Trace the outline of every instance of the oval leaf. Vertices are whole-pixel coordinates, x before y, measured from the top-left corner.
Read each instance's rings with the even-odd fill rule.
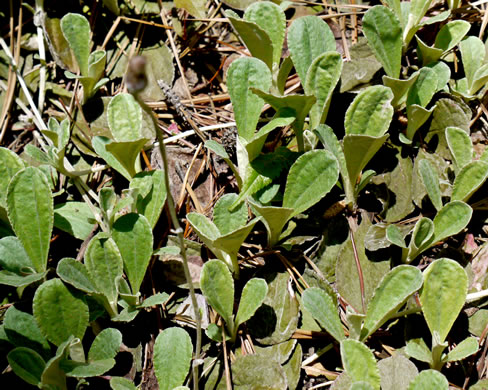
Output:
[[[234,301],[234,285],[231,273],[226,265],[222,261],[214,259],[205,263],[202,269],[200,279],[200,287],[209,304],[220,314],[228,326],[232,326],[233,322],[232,316]]]
[[[401,67],[402,43],[402,29],[399,20],[391,10],[384,6],[379,5],[373,7],[367,11],[363,18],[363,30],[369,45],[375,54],[376,58],[381,62],[386,73],[389,77],[399,79]]]
[[[421,271],[416,267],[405,265],[401,265],[391,270],[383,279],[380,284],[376,289],[373,297],[369,304],[361,333],[361,339],[364,340],[373,333],[393,314],[404,304],[406,300],[422,286],[423,279]]]
[[[153,252],[153,236],[151,227],[147,219],[139,214],[131,213],[118,218],[115,222],[112,228],[112,236],[121,254],[124,264],[124,268],[130,283],[133,295],[140,291],[139,290],[143,280]]]
[[[473,211],[471,207],[462,201],[455,200],[445,205],[437,214],[433,221],[434,225],[434,239],[436,243],[458,233],[466,227],[471,219],[472,213]]]
[[[290,169],[287,180],[283,201],[283,207],[294,209],[293,216],[305,211],[323,198],[332,188],[338,180],[339,172],[338,162],[331,152],[324,150],[314,150],[306,153],[297,159]]]
[[[28,167],[16,174],[12,179],[8,188],[7,195],[8,217],[15,232],[32,262],[36,271],[41,272],[46,271],[48,254],[53,223],[53,199],[51,191],[45,175],[38,168]]]
[[[445,133],[448,146],[453,158],[456,165],[458,169],[462,168],[473,160],[473,147],[472,142],[467,132],[457,127],[447,127]]]
[[[358,341],[350,339],[346,339],[341,341],[340,347],[342,363],[347,374],[354,381],[363,381],[369,383],[375,389],[380,389],[380,377],[375,358],[370,349],[362,343]]]
[[[235,324],[236,328],[241,324],[245,322],[253,316],[256,311],[262,304],[266,296],[268,291],[268,287],[266,281],[260,278],[253,278],[247,282],[243,289],[241,297],[237,314],[236,313]]]
[[[119,330],[112,328],[106,328],[97,335],[92,344],[89,351],[88,356],[88,360],[92,362],[99,360],[113,359],[117,354],[119,352],[122,341],[122,335]]]
[[[452,194],[451,196],[451,200],[460,200],[465,202],[469,200],[469,199],[486,180],[488,176],[488,163],[478,160],[465,165],[457,175],[454,181]]]
[[[440,188],[439,179],[437,172],[428,159],[423,159],[419,161],[418,168],[423,182],[429,197],[436,210],[440,210],[443,206],[442,201]]]
[[[63,34],[70,47],[73,51],[81,73],[81,74],[88,77],[88,60],[90,52],[90,26],[88,20],[80,14],[68,13],[62,18],[60,23]]]
[[[6,202],[7,190],[9,183],[11,179],[16,173],[24,168],[24,164],[18,155],[4,147],[0,147],[0,207],[6,208],[7,204]]]
[[[166,329],[157,336],[154,346],[154,369],[156,377],[158,381],[160,390],[171,390],[176,387],[182,385],[189,371],[192,358],[192,343],[190,337],[186,331],[181,328],[172,327]]]
[[[410,384],[407,390],[422,390],[429,389],[444,390],[448,390],[449,386],[447,379],[438,371],[429,369],[431,370],[423,370]]]
[[[302,296],[302,303],[305,308],[324,329],[339,342],[345,339],[344,331],[338,314],[337,306],[331,296],[325,291],[317,287],[312,287],[305,290]]]
[[[347,135],[356,134],[362,134],[380,138],[388,130],[393,114],[393,108],[390,103],[393,99],[393,94],[390,88],[379,85],[370,87],[364,90],[356,97],[347,110],[345,120],[345,129]]]
[[[135,141],[141,138],[142,114],[142,110],[140,106],[131,94],[125,93],[117,95],[111,99],[107,109],[107,117],[110,130],[115,140],[119,142]]]
[[[32,385],[40,387],[42,374],[45,368],[45,362],[38,353],[28,348],[22,347],[14,349],[8,353],[7,358],[8,362],[14,373],[28,383]]]
[[[255,58],[249,58],[240,58],[234,61],[229,68],[227,75],[227,85],[233,106],[235,119],[239,135],[246,140],[250,140],[254,135],[261,110],[264,105],[264,101],[250,91],[250,87],[254,87],[264,91],[268,91],[271,85],[271,73],[265,63]]]
[[[465,302],[468,285],[468,279],[465,270],[458,263],[450,259],[445,258],[434,261],[424,272],[424,285],[420,297],[421,304],[425,319],[432,334],[438,332],[441,344],[444,341]]]
[[[241,203],[230,212],[231,205],[236,201],[238,195],[233,193],[231,194],[225,194],[216,202],[213,213],[213,221],[223,236],[234,231],[242,227],[246,224],[248,216],[248,211],[245,203]]]
[[[89,315],[87,304],[81,299],[73,295],[63,283],[60,279],[52,279],[43,283],[36,291],[33,301],[33,314],[42,332],[49,341],[58,346],[65,341],[72,335],[77,338],[82,339],[88,324]]]

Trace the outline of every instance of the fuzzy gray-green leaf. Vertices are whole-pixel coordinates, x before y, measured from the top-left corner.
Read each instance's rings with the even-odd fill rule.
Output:
[[[423,390],[427,389],[444,390],[448,390],[449,384],[446,378],[440,372],[435,370],[429,369],[421,372],[409,385],[408,390]]]
[[[240,58],[234,61],[229,68],[227,75],[227,85],[233,106],[235,119],[238,130],[240,136],[247,140],[251,139],[255,132],[258,120],[264,103],[263,99],[251,92],[250,87],[254,87],[264,91],[268,91],[271,85],[271,73],[266,64],[256,58]]]
[[[172,327],[166,329],[157,336],[154,346],[154,369],[156,377],[158,381],[160,390],[171,390],[183,384],[189,371],[192,358],[192,344],[191,339],[187,332],[182,328]]]
[[[12,226],[16,234],[30,258],[37,272],[42,272],[46,270],[48,254],[53,223],[53,199],[51,191],[45,175],[39,169],[32,167],[28,167],[16,174],[10,182],[7,193],[8,216]]]
[[[313,150],[299,157],[292,166],[289,172],[283,200],[283,207],[294,209],[293,216],[303,212],[312,206],[325,196],[330,191],[337,181],[339,174],[339,167],[336,159],[331,152],[323,150]]]
[[[331,296],[325,291],[317,287],[312,287],[305,290],[302,296],[302,303],[306,309],[321,326],[333,337],[339,342],[345,339],[344,332],[338,313],[338,308]]]
[[[50,342],[58,346],[73,335],[81,340],[88,325],[88,306],[82,299],[73,295],[63,283],[60,279],[52,279],[45,282],[37,289],[33,299],[33,314],[42,332]]]
[[[86,267],[84,264],[72,258],[63,258],[58,263],[56,271],[58,275],[64,282],[69,284],[73,286],[78,289],[87,293],[95,293],[97,292],[96,288]]]
[[[142,117],[142,110],[140,106],[131,94],[125,93],[117,95],[111,99],[107,109],[107,117],[111,133],[116,141],[120,142],[133,141],[139,140],[143,136],[141,135]]]
[[[248,215],[246,204],[242,203],[230,211],[231,206],[237,199],[238,195],[234,193],[230,193],[222,196],[215,204],[213,214],[213,219],[214,223],[220,231],[221,235],[225,235],[238,229],[245,225],[247,221]]]
[[[243,289],[238,309],[235,320],[235,326],[237,327],[241,324],[245,322],[254,315],[256,311],[262,304],[266,296],[268,291],[268,287],[266,281],[260,278],[251,278],[246,284]]]
[[[255,23],[266,32],[272,42],[273,64],[279,64],[285,35],[286,21],[286,16],[282,9],[277,5],[271,2],[268,1],[264,2],[256,2],[247,8],[244,14],[244,19]]]
[[[346,135],[367,135],[377,137],[383,136],[388,129],[393,115],[393,108],[390,104],[394,97],[390,88],[379,85],[365,89],[356,97],[347,110],[344,124]]]
[[[41,356],[37,352],[25,347],[20,347],[14,349],[8,353],[7,358],[9,364],[14,373],[28,383],[34,386],[39,386],[41,382],[41,377],[45,367],[45,362]]]
[[[88,60],[90,52],[90,28],[88,20],[83,15],[71,13],[67,13],[61,20],[61,27],[63,34],[74,53],[82,75],[88,75]]]
[[[200,281],[200,287],[210,306],[219,313],[228,325],[233,322],[232,316],[234,301],[234,284],[231,273],[226,265],[221,260],[210,260],[204,264],[201,272]]]
[[[430,162],[426,159],[419,160],[419,172],[429,197],[436,210],[439,210],[443,207],[440,189],[439,178],[437,172]]]
[[[456,165],[458,171],[473,160],[473,145],[468,133],[462,129],[455,127],[447,127],[445,133],[448,146],[453,158]]]
[[[449,352],[445,358],[446,362],[463,360],[465,358],[477,352],[479,348],[479,344],[476,338],[472,337],[468,337],[457,345]]]
[[[398,353],[390,357],[379,361],[378,366],[381,378],[381,390],[406,390],[410,381],[418,375],[418,370],[415,365],[408,358]]]
[[[9,183],[11,179],[16,173],[24,168],[24,164],[18,155],[6,148],[0,146],[0,207],[6,208],[7,203],[6,202],[7,190]]]
[[[471,219],[472,213],[473,211],[471,207],[462,201],[454,200],[444,206],[437,214],[433,221],[434,225],[434,239],[436,243],[458,233],[466,227]]]
[[[107,297],[111,305],[116,305],[118,294],[116,284],[117,279],[122,276],[123,266],[123,261],[118,248],[113,240],[103,233],[99,233],[92,238],[87,247],[85,255],[85,265],[92,280],[98,291]]]
[[[341,357],[344,368],[349,377],[354,381],[363,381],[369,383],[374,389],[379,390],[380,386],[380,378],[379,371],[376,364],[376,360],[370,349],[362,343],[351,339],[341,340],[340,348],[341,352]]]
[[[314,15],[308,15],[294,20],[289,29],[287,37],[288,45],[293,63],[303,85],[305,85],[308,70],[313,61],[320,55],[327,51],[336,51],[336,45],[334,36],[328,25],[321,19]]]
[[[304,89],[306,94],[315,96],[317,100],[310,112],[311,128],[316,128],[319,123],[323,123],[327,116],[333,91],[341,76],[342,66],[343,63],[341,55],[336,51],[330,51],[321,54],[313,61],[308,70]]]
[[[361,333],[361,339],[364,340],[373,333],[387,320],[389,316],[395,313],[407,299],[421,287],[423,281],[421,272],[416,267],[405,265],[401,265],[391,270],[384,278],[376,289],[372,299],[369,304]]]
[[[135,295],[139,290],[145,275],[153,250],[153,238],[152,229],[146,218],[139,214],[131,213],[118,218],[115,222],[112,228],[112,237],[118,247],[124,263],[124,268],[131,286],[132,292]]]
[[[118,329],[112,328],[106,328],[99,333],[94,340],[90,348],[88,355],[88,361],[94,362],[93,361],[109,359],[113,359],[117,354],[119,352],[122,341],[122,335]]]
[[[396,78],[400,77],[402,46],[402,29],[399,20],[391,10],[384,6],[379,5],[373,7],[367,11],[363,18],[363,29],[369,45],[375,53],[377,59],[381,62],[386,73],[389,77]]]
[[[458,172],[454,181],[452,194],[451,197],[452,200],[459,200],[467,202],[472,195],[478,190],[486,180],[488,176],[488,163],[480,160],[470,162],[466,165]]]
[[[464,20],[455,20],[449,22],[442,27],[437,34],[436,37],[434,46],[441,49],[445,52],[450,50],[456,46],[464,37],[468,32],[471,27],[470,23]]]
[[[468,278],[465,270],[456,261],[446,258],[434,260],[424,272],[424,285],[420,295],[420,301],[422,305],[422,310],[426,321],[432,334],[438,332],[441,344],[444,341],[459,313],[464,305],[468,286]]]

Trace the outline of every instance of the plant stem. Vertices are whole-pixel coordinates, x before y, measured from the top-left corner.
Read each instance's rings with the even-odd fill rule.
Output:
[[[193,384],[193,389],[198,390],[198,366],[200,363],[201,337],[201,319],[199,309],[191,276],[189,269],[183,233],[183,230],[180,225],[176,214],[174,201],[170,189],[168,170],[168,164],[166,150],[163,137],[162,137],[157,120],[149,106],[146,104],[134,93],[133,95],[143,109],[151,118],[154,125],[157,138],[159,145],[160,153],[163,161],[165,186],[167,190],[167,197],[168,207],[174,230],[177,235],[183,261],[183,267],[186,280],[188,285],[194,313],[196,330],[196,340],[194,361],[192,366]]]

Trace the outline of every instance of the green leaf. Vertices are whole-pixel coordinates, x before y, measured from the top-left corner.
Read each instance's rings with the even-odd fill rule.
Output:
[[[344,152],[348,174],[350,182],[351,188],[355,188],[359,175],[363,169],[384,143],[388,137],[388,134],[381,137],[376,137],[368,135],[361,135],[353,134],[344,136],[343,144]]]
[[[392,224],[387,227],[386,232],[386,237],[388,241],[402,248],[406,248],[406,246],[403,234],[399,227],[396,225]]]
[[[420,295],[420,301],[422,305],[422,309],[425,319],[432,334],[438,332],[441,344],[444,341],[459,313],[464,305],[468,286],[468,279],[465,271],[456,261],[445,258],[434,260],[424,272],[424,285]]]
[[[393,115],[393,108],[390,103],[393,99],[393,92],[388,88],[380,85],[376,85],[365,89],[356,97],[347,110],[345,118],[345,127],[346,135],[366,135],[376,137],[382,137],[388,129]]]
[[[239,195],[233,193],[229,193],[222,196],[215,204],[213,212],[213,220],[215,225],[219,230],[221,235],[225,235],[241,228],[246,224],[248,216],[248,212],[246,204],[242,203],[230,211],[231,205],[233,205]]]
[[[444,390],[448,390],[449,386],[447,379],[440,372],[435,370],[429,369],[421,372],[409,385],[408,390],[422,390],[429,389]]]
[[[246,284],[243,289],[242,294],[240,300],[239,307],[235,319],[235,326],[236,328],[241,324],[245,322],[253,316],[256,311],[262,304],[266,296],[268,291],[268,287],[266,281],[260,278],[251,278]]]
[[[65,372],[61,369],[60,364],[68,358],[69,350],[73,340],[73,336],[71,336],[59,346],[56,352],[56,355],[52,358],[46,363],[46,367],[42,374],[41,380],[43,385],[48,388],[51,388],[65,390],[67,389],[66,384],[66,376]]]
[[[132,179],[129,186],[130,189],[138,189],[138,194],[136,204],[138,213],[144,215],[149,222],[152,228],[154,228],[159,218],[166,201],[167,193],[164,180],[164,174],[162,170],[155,170],[147,172],[141,172],[135,175]]]
[[[384,6],[379,5],[373,7],[367,11],[363,18],[363,29],[369,45],[375,53],[377,59],[381,62],[386,73],[389,77],[398,79],[400,75],[401,65],[402,43],[402,29],[399,21],[392,10]]]
[[[359,382],[355,382],[350,386],[349,390],[374,390],[374,387],[370,384],[367,382],[361,381],[357,381]]]
[[[287,287],[289,277],[288,273],[284,272],[278,274],[274,274],[267,277],[268,285],[268,292],[263,304],[257,311],[255,315],[247,322],[247,326],[261,345],[274,345],[289,340],[297,328],[299,317],[299,307],[297,299],[288,292]]]
[[[393,107],[397,108],[398,107],[405,103],[408,91],[417,78],[419,73],[415,71],[409,78],[404,80],[400,79],[392,78],[385,75],[382,78],[383,84],[392,90],[394,97],[391,103]]]
[[[298,384],[301,376],[301,365],[303,356],[302,349],[301,345],[297,343],[294,351],[292,355],[288,361],[282,367],[287,379],[288,387],[290,389],[297,389]]]
[[[477,339],[473,337],[468,337],[453,348],[447,355],[443,360],[447,362],[456,361],[462,360],[471,355],[476,353],[479,349],[479,345]]]
[[[440,188],[439,179],[437,171],[427,159],[423,159],[419,161],[419,166],[418,166],[420,174],[428,195],[432,203],[438,212],[443,206],[441,196]]]
[[[227,75],[227,85],[233,106],[235,119],[240,136],[247,140],[251,139],[254,135],[259,117],[264,103],[261,97],[255,95],[249,88],[253,87],[268,91],[271,85],[271,73],[267,66],[261,61],[256,58],[249,58],[240,58],[234,61],[229,68]]]
[[[339,174],[339,167],[336,159],[331,152],[323,150],[314,150],[306,153],[297,159],[290,169],[287,180],[283,201],[283,207],[287,208],[294,209],[293,215],[299,214],[305,211],[319,201],[330,191],[337,181]]]
[[[46,277],[47,271],[46,272],[31,274],[24,276],[9,271],[3,270],[0,273],[0,284],[3,284],[15,287],[23,287],[29,285],[38,281]]]
[[[140,106],[131,94],[125,93],[117,95],[111,99],[107,109],[107,117],[111,133],[116,141],[121,142],[136,141],[142,138],[141,132],[142,122],[142,110]]]
[[[14,231],[21,242],[32,262],[36,271],[41,272],[46,271],[50,241],[53,225],[53,199],[51,191],[45,175],[39,169],[32,167],[28,167],[16,174],[10,182],[7,193],[8,216]]]
[[[429,64],[427,67],[435,71],[437,75],[437,79],[438,81],[437,85],[436,92],[438,92],[445,89],[447,84],[451,77],[451,71],[449,67],[445,62],[441,61],[437,61]]]
[[[474,75],[474,80],[470,88],[469,89],[469,94],[473,94],[477,93],[479,89],[485,86],[488,81],[488,64],[485,63],[485,64],[478,69],[476,71]]]
[[[366,345],[358,341],[350,339],[341,340],[340,346],[342,362],[345,370],[350,378],[354,381],[363,381],[368,383],[375,389],[379,390],[380,386],[380,377],[375,358],[373,354]]]
[[[405,259],[406,262],[410,262],[414,260],[420,253],[428,248],[434,241],[434,223],[428,218],[422,217],[417,222],[413,231],[407,255]]]
[[[412,86],[410,88],[408,93],[406,102],[407,106],[416,104],[420,106],[425,108],[430,101],[437,90],[437,86],[438,82],[437,74],[432,68],[425,67],[420,69],[419,74]]]
[[[64,231],[81,240],[85,240],[93,230],[96,224],[95,218],[91,209],[85,202],[70,201],[70,202],[58,204],[54,207],[54,225],[55,227]]]
[[[315,96],[301,95],[296,95],[278,96],[266,93],[258,89],[252,88],[253,92],[265,100],[265,102],[269,104],[278,112],[284,112],[287,117],[293,116],[297,119],[293,123],[293,129],[297,138],[297,142],[299,151],[303,151],[303,128],[305,119],[316,100]]]
[[[256,23],[247,21],[242,19],[232,10],[226,10],[225,15],[229,20],[236,31],[254,58],[262,61],[271,70],[273,66],[273,51],[269,49],[273,46],[271,39],[265,30],[260,27]]]
[[[14,349],[8,353],[7,358],[8,362],[14,373],[28,383],[35,386],[39,386],[41,381],[41,377],[46,364],[42,357],[36,352],[28,348],[22,347]]]
[[[278,390],[284,390],[288,389],[286,376],[281,365],[274,359],[270,359],[266,356],[254,355],[241,355],[236,358],[232,365],[232,375],[233,383],[236,389],[255,389]]]
[[[115,156],[107,150],[107,146],[110,145],[113,141],[106,137],[102,136],[96,136],[92,138],[92,144],[93,148],[99,156],[105,160],[109,165],[123,176],[130,181],[131,179],[131,175],[123,164],[121,164]]]
[[[131,380],[127,379],[123,377],[116,377],[112,376],[110,380],[110,385],[112,389],[113,390],[136,390],[136,387]]]
[[[31,260],[28,256],[25,250],[20,241],[17,237],[13,236],[8,236],[0,239],[0,265],[6,270],[20,275],[29,269],[33,272],[33,265]]]
[[[231,273],[227,267],[222,261],[213,259],[205,263],[202,269],[200,279],[200,287],[210,306],[219,313],[226,323],[226,325],[232,329],[233,325],[233,319],[232,317],[234,301],[234,284]]]
[[[419,338],[417,339],[412,339],[407,342],[406,346],[405,351],[407,355],[417,360],[427,363],[432,364],[432,354],[430,350],[425,343],[423,339]]]
[[[249,198],[248,201],[255,215],[262,217],[262,221],[265,225],[268,232],[268,246],[271,247],[278,243],[282,231],[287,221],[292,217],[294,210],[290,208],[267,206],[263,206],[253,199]]]
[[[212,222],[206,217],[202,214],[193,212],[188,214],[187,215],[187,219],[195,230],[202,241],[208,246],[213,246],[212,242],[216,240],[220,236],[220,232],[216,225]]]
[[[3,320],[4,330],[9,342],[15,346],[20,347],[27,347],[35,351],[45,358],[49,357],[51,353],[49,344],[42,334],[33,316],[30,314],[18,310],[12,305],[6,312]]]
[[[24,164],[18,155],[4,147],[0,147],[0,207],[6,208],[7,204],[7,189],[10,181],[13,176],[18,172],[24,168]]]
[[[372,299],[369,302],[360,338],[364,340],[372,334],[389,319],[390,316],[397,312],[400,308],[413,293],[420,289],[423,281],[422,274],[418,268],[406,265],[401,265],[391,270],[383,279],[380,284],[376,289]]]
[[[337,50],[334,36],[326,22],[314,15],[307,15],[294,20],[288,31],[287,40],[288,46],[293,63],[303,85],[305,85],[308,70],[313,61],[324,52]]]
[[[112,308],[116,311],[118,293],[117,289],[116,282],[122,275],[123,267],[123,260],[115,242],[104,233],[99,233],[92,238],[87,247],[85,254],[85,265],[97,291],[103,294],[108,300]]]
[[[461,169],[473,160],[473,145],[468,133],[462,129],[455,127],[447,127],[445,132],[446,140],[455,163],[458,171]]]
[[[475,74],[482,66],[484,61],[484,57],[485,50],[483,42],[475,36],[470,36],[465,39],[459,44],[459,48],[461,53],[462,61],[468,85],[468,89],[471,89],[475,80]]]
[[[45,282],[37,289],[33,299],[33,314],[42,332],[49,341],[58,346],[62,344],[69,336],[73,335],[77,338],[82,339],[88,324],[89,313],[87,304],[81,299],[73,295],[63,283],[60,279],[52,279]]]
[[[171,390],[176,387],[182,385],[189,371],[192,358],[192,344],[190,336],[183,328],[172,327],[166,329],[157,336],[154,346],[154,369],[156,377],[158,381],[160,390]]]
[[[400,133],[400,139],[403,143],[410,144],[416,132],[428,119],[435,108],[435,106],[430,109],[431,110],[426,109],[421,106],[416,104],[411,104],[413,105],[407,106],[407,113],[408,123],[405,137]]]
[[[304,89],[306,95],[314,95],[317,99],[316,103],[312,106],[310,113],[311,128],[314,129],[321,123],[325,122],[328,112],[332,94],[341,76],[342,66],[343,63],[341,55],[335,51],[330,51],[321,54],[313,61],[308,70]]]
[[[119,330],[112,328],[106,328],[97,335],[92,344],[89,351],[88,356],[88,361],[93,362],[99,360],[112,359],[116,356],[119,351],[122,341],[122,335]]]
[[[433,221],[434,225],[434,242],[438,242],[458,233],[466,227],[471,219],[472,213],[473,211],[471,207],[462,201],[455,200],[445,205],[437,214]]]
[[[441,58],[443,54],[443,50],[438,48],[432,47],[423,42],[417,35],[415,36],[417,43],[417,51],[419,54],[419,59],[421,59],[424,66],[436,61],[437,61]]]
[[[72,258],[63,258],[58,263],[56,271],[58,275],[64,282],[69,284],[78,289],[87,293],[96,293],[97,291],[95,286],[89,274],[87,269],[84,264]]]
[[[268,1],[264,2],[258,2],[254,3],[247,8],[244,14],[244,19],[255,23],[267,33],[273,45],[268,47],[267,50],[272,46],[273,59],[273,64],[279,65],[285,35],[286,21],[286,17],[284,11],[277,5],[271,2]],[[271,71],[274,67],[270,67]]]
[[[71,377],[80,378],[94,377],[102,375],[111,369],[115,364],[115,359],[105,359],[103,360],[99,360],[92,362],[78,362],[70,360],[65,360],[60,362],[60,368],[65,372],[67,376]]]
[[[379,361],[378,364],[381,380],[381,390],[406,390],[410,381],[418,375],[418,370],[414,364],[404,356],[398,353],[390,357]]]
[[[124,263],[124,268],[128,278],[133,294],[136,294],[139,290],[143,280],[153,252],[153,236],[151,226],[145,217],[139,214],[133,213],[129,213],[117,219],[112,228],[112,237],[118,247]]]
[[[459,200],[467,202],[472,195],[479,189],[486,180],[488,176],[488,163],[478,160],[469,163],[462,168],[457,174],[453,184],[453,189],[451,199],[453,200]]]
[[[332,297],[325,291],[317,287],[310,287],[303,292],[302,299],[302,304],[319,324],[333,337],[338,341],[344,340],[345,338],[344,332],[341,321],[338,314],[338,308]]]
[[[206,17],[205,6],[207,1],[203,0],[175,0],[175,5],[176,7],[185,9],[189,14],[198,19],[201,19]]]
[[[90,52],[90,28],[88,20],[83,16],[79,14],[67,13],[61,20],[61,28],[64,36],[75,55],[79,68],[82,75],[88,75],[88,60]]]
[[[105,147],[106,151],[112,156],[116,158],[124,170],[119,172],[124,175],[124,171],[129,174],[129,180],[136,175],[137,171],[140,171],[140,167],[136,166],[138,156],[144,145],[147,143],[148,139],[143,138],[135,141],[113,142],[106,144]],[[116,171],[119,165],[115,166],[112,165],[112,159],[109,161],[106,160]],[[105,156],[100,156],[105,159]]]
[[[471,28],[471,24],[469,22],[462,20],[455,20],[449,22],[442,27],[437,34],[435,41],[434,47],[441,49],[446,52],[458,45]]]
[[[411,0],[409,9],[407,13],[408,17],[403,30],[403,43],[406,48],[409,43],[418,29],[419,29],[422,18],[424,17],[432,2],[432,0]]]
[[[365,314],[367,306],[382,278],[390,269],[390,259],[378,257],[373,260],[368,258],[365,246],[365,237],[371,225],[369,220],[363,219],[358,230],[354,232],[354,238],[356,245],[356,250],[362,272],[364,284],[364,311],[361,296],[362,293],[359,281],[358,266],[355,257],[355,251],[349,238],[345,241],[337,255],[335,270],[337,289],[338,293],[360,314]],[[346,232],[342,233],[349,237],[349,229],[345,228]]]

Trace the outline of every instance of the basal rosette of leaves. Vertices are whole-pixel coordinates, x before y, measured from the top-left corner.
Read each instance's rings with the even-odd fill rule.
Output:
[[[485,358],[480,348],[488,324],[485,233],[486,187],[488,160],[484,103],[488,78],[488,50],[477,5],[446,2],[388,0],[379,5],[350,4],[346,7],[281,1],[176,1],[171,5],[152,2],[103,0],[88,10],[70,4],[60,19],[42,0],[35,3],[35,24],[21,24],[37,38],[36,55],[25,55],[28,40],[23,36],[21,54],[13,55],[3,36],[0,66],[2,121],[11,132],[0,145],[0,329],[2,374],[39,388],[62,390],[87,386],[117,389],[138,389],[150,382],[162,389],[298,389],[329,381],[332,389],[447,389],[450,384],[475,390],[486,386],[480,376]],[[201,128],[216,119],[202,141],[183,132],[164,138],[159,131],[188,125]],[[236,138],[225,142],[219,118],[228,118],[232,110]],[[146,67],[138,68],[125,57],[136,52],[146,55]],[[147,87],[142,91],[124,90],[134,79]],[[6,116],[20,111],[24,113],[10,129]],[[167,160],[166,143],[174,143],[177,157]],[[159,89],[158,79],[170,85],[170,97]],[[208,53],[218,53],[220,63],[208,59]],[[27,130],[18,137],[15,125]]]

